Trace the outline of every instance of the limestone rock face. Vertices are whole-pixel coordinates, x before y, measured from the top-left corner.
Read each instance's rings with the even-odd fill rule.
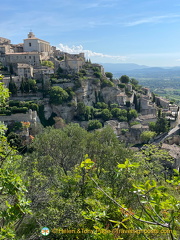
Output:
[[[44,107],[44,115],[46,120],[48,120],[50,117],[52,113],[52,109],[50,104],[45,104]]]
[[[100,84],[95,85],[95,84],[91,83],[93,82],[93,79],[89,79],[84,81],[83,80],[82,87],[77,90],[76,90],[75,94],[76,92],[76,97],[78,102],[84,102],[86,106],[93,106],[93,101],[95,104],[96,100],[96,97],[95,92],[101,91],[100,90]]]
[[[70,106],[70,107],[66,105],[51,105],[52,109],[52,112],[56,113],[57,115],[58,116],[64,119],[67,123],[71,122],[74,117],[75,109],[75,107],[74,106]]]
[[[118,89],[114,87],[104,87],[101,91],[103,98],[106,103],[110,102],[113,103],[118,103],[117,99],[117,95],[120,94],[121,91]]]

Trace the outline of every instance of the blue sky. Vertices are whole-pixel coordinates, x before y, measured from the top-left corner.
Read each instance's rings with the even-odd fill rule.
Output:
[[[35,0],[5,0],[1,4],[0,36],[10,39],[12,43],[21,43],[31,29],[37,37],[49,41],[51,45],[58,47],[59,49],[73,53],[80,52],[85,52],[87,58],[91,58],[91,62],[104,63],[134,63],[151,66],[180,66],[180,0],[169,0],[53,0],[49,1]]]

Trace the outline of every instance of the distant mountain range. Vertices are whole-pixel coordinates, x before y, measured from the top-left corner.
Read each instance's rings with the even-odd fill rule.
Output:
[[[105,70],[105,72],[111,72],[115,78],[118,77],[120,77],[122,75],[128,75],[129,77],[144,78],[148,78],[146,77],[153,78],[164,78],[179,77],[180,75],[180,67],[149,67],[144,65],[140,65],[131,63],[104,63],[102,64]]]

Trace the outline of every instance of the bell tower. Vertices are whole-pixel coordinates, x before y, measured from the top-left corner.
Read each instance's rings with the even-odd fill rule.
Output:
[[[29,35],[28,33],[28,38],[34,38],[35,37],[34,33],[30,30]]]

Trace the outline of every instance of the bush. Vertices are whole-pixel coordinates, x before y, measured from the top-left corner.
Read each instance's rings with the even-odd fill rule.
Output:
[[[36,111],[38,112],[39,108],[38,104],[33,103],[29,105],[29,109],[33,109],[31,110]]]
[[[113,74],[110,72],[106,72],[105,74],[107,78],[109,78],[111,81],[113,77]]]
[[[98,120],[90,120],[88,123],[88,131],[97,129],[102,128],[102,123]]]
[[[120,116],[121,112],[122,111],[118,108],[113,108],[111,111],[113,117],[116,118],[119,116]]]
[[[122,75],[120,78],[121,83],[125,83],[125,84],[129,83],[130,80],[128,76],[126,75]]]
[[[126,129],[121,129],[122,136],[123,135],[124,135],[130,130]]]
[[[27,109],[29,108],[25,107],[18,108],[14,106],[14,107],[11,108],[11,112],[14,113],[25,113],[29,110]]]
[[[123,116],[118,116],[117,118],[119,122],[127,122],[128,121],[127,117]]]
[[[96,67],[94,67],[91,69],[95,72],[100,72],[100,68]]]
[[[133,119],[137,118],[138,114],[136,110],[132,109],[128,112],[127,118],[128,116],[128,121],[132,120]]]
[[[123,117],[127,118],[127,110],[124,109],[114,108],[111,110],[111,112],[114,118]]]
[[[102,119],[105,121],[106,121],[112,118],[112,114],[111,114],[110,110],[106,109],[104,109],[101,114]]]
[[[7,134],[12,133],[10,132],[15,132],[22,129],[22,123],[20,122],[16,122],[14,123],[15,122],[11,123],[12,124],[8,125],[8,129]]]
[[[100,79],[102,75],[100,72],[94,72],[94,76]]]
[[[67,101],[67,100],[69,96],[67,92],[60,87],[59,86],[55,86],[51,88],[49,93],[50,97],[50,103],[57,104],[55,105],[61,104],[66,101]]]
[[[130,126],[135,126],[133,125],[141,124],[137,121],[134,121],[130,123]]]
[[[87,73],[86,70],[82,69],[78,72],[84,76],[88,74]]]
[[[100,83],[100,79],[96,78],[97,79],[93,79],[92,84],[97,85]]]
[[[156,123],[154,122],[150,122],[149,125],[149,130],[152,131],[156,131]]]
[[[11,107],[15,106],[19,107],[20,101],[14,100],[10,100],[9,103],[10,108]]]
[[[113,109],[114,108],[118,108],[118,104],[114,103],[112,104],[110,104],[110,108]]]
[[[108,107],[108,105],[106,103],[102,102],[97,102],[95,106],[97,109],[107,109]]]
[[[117,85],[119,86],[117,87],[121,88],[125,88],[125,84],[123,83],[121,83]]]
[[[101,118],[102,111],[99,109],[94,109],[94,118]]]
[[[145,131],[141,133],[140,138],[142,143],[148,143],[150,140],[151,139],[156,136],[156,133],[152,131]]]
[[[101,84],[101,88],[108,87],[113,87],[114,85],[110,80],[104,79],[103,80]]]

